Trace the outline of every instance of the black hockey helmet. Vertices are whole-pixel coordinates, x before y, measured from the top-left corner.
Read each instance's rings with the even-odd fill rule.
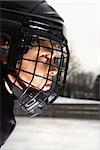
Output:
[[[10,89],[16,97],[16,99],[21,108],[27,112],[30,116],[35,116],[41,113],[48,108],[50,104],[52,104],[61,93],[65,85],[68,66],[69,58],[69,51],[66,38],[64,35],[64,27],[63,20],[51,6],[49,6],[47,2],[43,0],[33,0],[29,1],[0,1],[0,8],[1,14],[0,23],[0,36],[7,37],[10,42],[8,57],[7,70],[7,74],[5,78],[5,82],[9,85]],[[46,75],[41,74],[37,74],[38,63],[48,67]],[[30,49],[38,49],[36,60],[29,57],[27,59],[26,55]],[[41,56],[46,58],[46,61],[41,61],[39,54],[41,53],[41,48],[43,51],[47,50],[50,52],[49,57],[45,54],[45,56]],[[29,71],[22,68],[23,64],[27,60],[27,64],[34,63],[34,67]],[[40,86],[35,86],[33,83],[34,78],[37,79],[41,78],[46,82]],[[31,76],[31,79],[26,81],[19,75],[23,72]],[[56,68],[57,72],[54,76],[50,77],[49,73],[52,67]],[[15,77],[13,81],[9,78],[9,74]],[[49,87],[45,91],[43,87],[47,86],[49,80]],[[53,57],[54,52],[59,55]],[[47,45],[42,43],[46,41]]]

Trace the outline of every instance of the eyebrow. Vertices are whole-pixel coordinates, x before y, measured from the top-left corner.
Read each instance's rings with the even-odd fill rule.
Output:
[[[54,49],[58,48],[57,49],[60,47],[59,43],[58,43],[54,41],[50,41],[46,39],[39,39],[39,43],[37,39],[32,39],[31,44],[36,45],[40,45],[42,48],[42,46],[45,47],[52,49],[52,48]]]
[[[49,49],[49,48],[44,48],[44,52],[50,53],[51,54],[52,53],[52,55],[54,55],[54,57],[61,56],[61,51],[58,51],[53,49]],[[53,50],[53,51],[52,51]],[[52,52],[53,52],[53,53]]]

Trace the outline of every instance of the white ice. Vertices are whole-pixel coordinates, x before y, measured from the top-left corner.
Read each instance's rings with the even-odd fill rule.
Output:
[[[54,103],[55,104],[97,104],[98,105],[99,104],[100,106],[100,101],[87,99],[81,99],[71,98],[61,97],[59,96]]]
[[[100,150],[100,121],[98,120],[92,120],[72,119],[67,119],[47,118],[34,118],[16,117],[17,125],[14,131],[7,141],[5,145],[0,149],[3,150]]]

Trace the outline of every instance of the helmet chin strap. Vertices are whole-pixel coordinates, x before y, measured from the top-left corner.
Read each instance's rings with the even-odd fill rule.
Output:
[[[34,90],[33,88],[31,92],[30,88],[26,93],[23,94],[23,90],[22,90],[14,84],[12,83],[8,77],[6,77],[6,81],[10,89],[16,97],[16,99],[21,108],[30,116],[33,117],[39,115],[45,111],[49,106],[50,104],[48,103],[48,99],[49,98],[45,97],[45,101],[42,101],[42,99],[36,99],[35,96],[36,95],[38,94],[38,90],[34,88]]]

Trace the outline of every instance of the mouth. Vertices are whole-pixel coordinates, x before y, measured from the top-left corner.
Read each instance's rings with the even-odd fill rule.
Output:
[[[46,85],[44,86],[49,87],[50,86],[51,88],[52,81],[47,81]]]
[[[50,89],[52,87],[50,86],[52,85],[48,84],[46,85],[45,86],[45,87]]]
[[[43,91],[45,91],[50,90],[52,83],[52,81],[47,81],[46,85],[44,86]]]

